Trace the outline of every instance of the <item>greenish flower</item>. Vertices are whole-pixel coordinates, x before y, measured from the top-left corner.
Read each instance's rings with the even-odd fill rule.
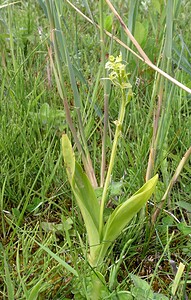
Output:
[[[126,69],[126,65],[122,63],[122,56],[121,52],[120,55],[115,58],[113,55],[109,56],[109,61],[106,63],[105,68],[108,69],[109,73],[109,80],[111,80],[114,85],[118,86],[122,89],[131,89],[132,86],[131,85],[128,80],[129,73],[126,73],[125,67]]]

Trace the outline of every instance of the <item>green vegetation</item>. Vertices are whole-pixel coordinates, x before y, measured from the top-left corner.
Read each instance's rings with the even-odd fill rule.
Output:
[[[150,300],[159,299],[190,299],[191,235],[191,198],[190,166],[191,106],[190,24],[191,8],[189,0],[111,1],[93,1],[89,0],[75,1],[30,0],[26,1],[4,1],[0,6],[0,153],[0,299],[54,300],[81,299],[130,299]]]

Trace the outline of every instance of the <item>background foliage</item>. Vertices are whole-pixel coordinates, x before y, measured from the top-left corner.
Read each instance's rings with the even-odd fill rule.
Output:
[[[73,138],[66,122],[66,116],[55,79],[50,57],[52,46],[49,24],[44,0],[38,2],[27,0],[8,6],[6,0],[0,7],[0,87],[0,223],[1,229],[0,254],[1,260],[0,271],[1,299],[72,299],[74,295],[80,299],[86,295],[90,284],[86,275],[92,272],[83,251],[79,234],[86,246],[86,238],[82,219],[80,212],[73,199],[63,164],[60,141],[63,131]],[[120,45],[110,38],[105,36],[105,61],[109,54],[118,55],[121,50],[124,59],[128,64],[127,68],[134,96],[126,112],[123,130],[114,167],[109,202],[105,219],[115,207],[144,184],[153,134],[153,116],[156,112],[159,96],[163,99],[159,123],[160,133],[158,137],[155,163],[153,173],[158,172],[160,181],[154,197],[147,206],[147,211],[137,216],[123,232],[119,239],[113,244],[109,257],[105,261],[105,277],[109,280],[106,286],[116,298],[116,293],[122,290],[130,291],[135,297],[147,289],[147,283],[152,286],[152,293],[163,293],[169,299],[190,299],[190,222],[190,194],[191,186],[190,177],[191,171],[189,158],[168,197],[158,219],[154,218],[156,207],[161,201],[177,167],[190,145],[191,111],[189,94],[158,76],[155,72]],[[170,18],[166,19],[166,7],[171,1],[154,0],[150,1],[111,1],[152,62],[187,86],[191,88],[190,65],[190,24],[191,7],[189,1],[173,1],[174,10]],[[96,176],[100,182],[101,147],[102,143],[104,106],[104,77],[101,59],[100,32],[69,5],[68,1],[64,1],[60,7],[62,11],[61,23],[70,59],[75,72],[75,77],[81,110],[81,114],[85,137]],[[111,151],[120,98],[118,90],[111,88],[109,96],[109,123],[106,153],[107,161]],[[103,3],[104,28],[119,38],[126,44],[135,49],[105,2]],[[74,125],[79,129],[77,124],[78,112],[75,108],[74,95],[68,70],[68,64],[61,58],[64,88]],[[76,7],[96,23],[100,24],[98,1],[72,1]],[[181,279],[173,289],[177,269],[181,262],[185,266]],[[79,283],[64,263],[81,273],[80,288]],[[80,164],[82,157],[77,154],[77,159]],[[135,275],[145,280],[140,282]],[[83,290],[83,295],[78,293]]]

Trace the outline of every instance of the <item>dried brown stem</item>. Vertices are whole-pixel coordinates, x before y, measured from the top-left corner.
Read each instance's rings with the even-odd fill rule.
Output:
[[[147,181],[152,177],[152,173],[154,168],[154,164],[156,155],[156,141],[159,124],[159,121],[161,109],[162,105],[163,91],[164,90],[160,89],[158,97],[158,101],[156,113],[154,117],[153,128],[153,134],[151,146],[148,163],[146,174],[146,181]]]

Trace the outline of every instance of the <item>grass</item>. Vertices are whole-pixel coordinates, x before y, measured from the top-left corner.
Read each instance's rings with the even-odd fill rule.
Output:
[[[114,208],[143,185],[145,178],[157,172],[160,179],[154,196],[143,211],[135,217],[112,246],[103,267],[104,285],[110,291],[111,299],[121,299],[119,291],[129,291],[138,300],[139,294],[150,285],[155,293],[161,293],[169,299],[190,299],[190,233],[190,194],[191,190],[189,156],[165,201],[157,219],[155,213],[181,160],[190,146],[191,111],[190,106],[190,94],[165,79],[105,34],[104,44],[100,45],[100,37],[104,26],[134,50],[125,33],[105,2],[82,1],[75,5],[96,23],[101,24],[101,30],[89,23],[65,1],[57,8],[63,13],[59,21],[64,34],[65,44],[58,47],[63,51],[59,59],[61,68],[58,74],[58,67],[51,52],[55,52],[50,35],[50,24],[45,12],[37,2],[28,0],[1,8],[0,59],[0,158],[1,162],[0,173],[0,258],[0,299],[74,299],[84,299],[81,292],[88,300],[88,290],[91,285],[92,271],[87,259],[87,242],[84,223],[69,186],[62,158],[60,139],[63,132],[67,133],[75,145],[74,149],[79,162],[93,167],[98,185],[104,186],[104,169],[107,170],[115,129],[114,123],[118,115],[120,96],[118,90],[107,85],[103,79],[106,75],[103,66],[103,56],[107,62],[108,54],[118,55],[121,49],[124,58],[128,63],[127,70],[130,74],[130,79],[134,96],[127,109],[112,176],[109,198],[105,219]],[[188,1],[169,1],[168,4],[174,14],[166,18],[166,9],[163,1],[153,1],[146,10],[137,0],[134,5],[127,2],[112,1],[114,5],[151,61],[185,85],[191,88],[190,65],[190,31],[189,22],[191,13]],[[67,113],[64,109],[61,90],[68,102],[72,122],[68,124]],[[71,123],[76,130],[76,141],[71,133]],[[84,153],[82,158],[77,143],[78,139]],[[158,112],[160,117],[153,124],[153,118]],[[154,152],[154,164],[148,157]],[[59,80],[62,80],[62,87],[58,89]],[[140,282],[133,275],[139,276]],[[144,299],[151,299],[146,294]],[[109,120],[107,129],[107,116]]]

